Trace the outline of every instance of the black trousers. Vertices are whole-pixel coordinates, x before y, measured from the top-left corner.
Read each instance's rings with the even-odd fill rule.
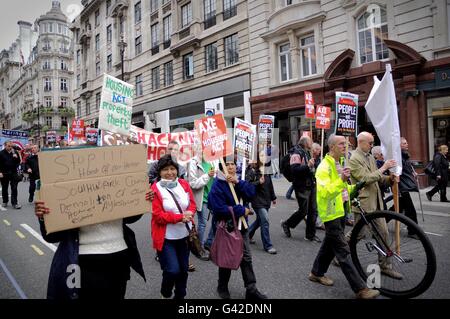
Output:
[[[409,192],[401,192],[399,199],[399,209],[400,213],[402,213],[407,217],[411,219],[417,224],[418,224],[417,215],[417,213],[410,195]],[[408,228],[408,234],[412,235],[414,234],[412,230]]]
[[[305,238],[311,239],[315,236],[316,232],[317,209],[316,198],[316,189],[314,186],[311,190],[307,190],[301,191],[295,190],[295,195],[299,206],[298,210],[291,215],[284,223],[290,228],[295,228],[307,215],[306,225]]]
[[[127,282],[130,278],[130,266],[128,256],[128,249],[122,251],[110,254],[79,255],[79,263],[81,275],[81,280],[80,299],[85,299],[94,300],[99,299],[120,300],[125,298],[126,288]]]
[[[248,230],[242,227],[241,232],[244,240],[244,244],[243,257],[240,266],[241,271],[244,284],[247,290],[252,290],[256,288],[256,279],[253,268],[248,234]],[[232,270],[231,269],[221,268],[219,266],[219,278],[218,283],[219,287],[223,287],[223,288],[227,287],[230,279]]]
[[[30,178],[29,181],[30,182],[29,189],[29,198],[32,200],[34,198],[34,194],[36,189],[36,179]]]
[[[432,196],[439,191],[440,195],[440,200],[443,201],[447,201],[446,190],[448,180],[449,179],[444,177],[438,180],[437,181],[437,185],[434,186],[432,190],[429,191],[429,194]]]
[[[351,258],[349,246],[345,238],[344,232],[345,226],[345,218],[343,217],[330,221],[324,223],[325,229],[325,237],[313,265],[311,272],[315,275],[320,277],[325,275],[333,258],[336,257],[340,265],[342,271],[350,284],[352,290],[356,293],[362,289],[367,287],[355,268]]]
[[[12,205],[16,205],[18,203],[17,200],[18,193],[17,190],[18,181],[13,174],[3,174],[3,178],[1,178],[2,191],[3,203],[8,203],[9,199],[9,195],[8,190],[10,184],[11,186],[11,201]]]

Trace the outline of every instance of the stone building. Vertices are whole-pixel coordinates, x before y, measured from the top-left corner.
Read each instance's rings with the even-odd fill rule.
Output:
[[[14,121],[10,128],[29,131],[34,143],[39,139],[40,143],[44,144],[45,132],[50,131],[56,131],[58,136],[64,136],[67,130],[68,123],[74,115],[72,99],[72,82],[73,76],[72,65],[71,34],[69,30],[67,17],[62,13],[59,1],[53,1],[51,10],[37,19],[34,28],[39,33],[26,64],[22,67],[20,77],[11,87],[9,94]]]
[[[250,89],[250,68],[247,0],[144,0],[86,0],[81,2],[85,7],[72,24],[74,35],[75,79],[74,100],[78,116],[85,119],[88,124],[97,122],[103,72],[121,78],[123,72],[124,80],[136,86],[136,94],[133,104],[133,124],[150,129],[166,131],[181,127],[191,129],[195,118],[204,114],[204,101],[218,98],[222,106],[225,117],[230,125],[232,117],[244,115],[244,93]]]
[[[249,2],[250,63],[252,90],[251,102],[253,121],[257,120],[260,114],[274,114],[277,119],[277,125],[280,129],[280,144],[284,153],[296,141],[302,132],[310,129],[304,114],[304,91],[312,91],[315,103],[334,107],[335,91],[344,91],[359,94],[359,129],[375,132],[363,109],[373,84],[373,76],[377,75],[381,80],[387,62],[392,64],[401,132],[410,142],[410,152],[418,167],[432,157],[437,146],[450,143],[450,0],[396,0],[392,1],[350,0],[311,1],[291,0],[259,0]],[[314,131],[314,139],[320,141],[319,131]]]

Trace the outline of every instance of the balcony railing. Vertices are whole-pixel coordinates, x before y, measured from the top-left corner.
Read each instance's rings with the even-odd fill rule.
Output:
[[[158,53],[159,53],[159,45],[157,44],[153,44],[152,49],[151,47],[151,51],[152,55],[154,55]]]
[[[169,48],[171,44],[171,40],[169,39],[163,42],[163,48],[165,49]]]

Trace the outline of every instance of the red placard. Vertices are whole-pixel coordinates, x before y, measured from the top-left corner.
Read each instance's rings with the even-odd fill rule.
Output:
[[[317,105],[316,116],[316,128],[319,129],[330,129],[331,109],[332,108],[321,105]]]
[[[73,121],[72,119],[71,132],[71,137],[79,138],[83,138],[85,137],[85,133],[84,131],[85,129],[84,120],[80,119],[79,120],[75,119]]]
[[[314,105],[314,101],[312,93],[309,91],[304,91],[305,105],[305,117],[308,118],[314,119],[315,118]]]
[[[205,117],[195,121],[195,127],[199,136],[201,140],[203,153],[205,160],[210,161],[216,160],[222,157],[227,156],[233,154],[231,142],[228,138],[226,124],[222,114],[217,114],[217,115]]]

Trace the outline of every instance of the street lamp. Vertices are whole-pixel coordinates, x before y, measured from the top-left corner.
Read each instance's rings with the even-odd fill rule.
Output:
[[[123,38],[123,34],[122,34],[119,42],[118,43],[119,48],[121,57],[121,80],[124,81],[124,53],[126,46],[127,48],[127,43],[125,42]]]

